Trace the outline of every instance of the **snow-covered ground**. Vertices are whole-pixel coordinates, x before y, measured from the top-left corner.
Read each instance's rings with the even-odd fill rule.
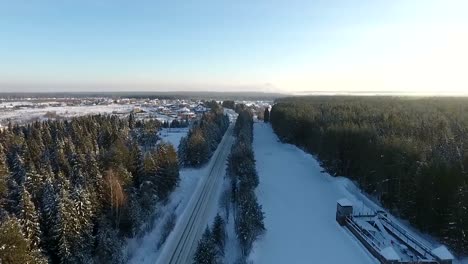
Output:
[[[160,132],[160,136],[163,141],[171,143],[177,151],[180,141],[181,138],[187,135],[189,128],[163,128]]]
[[[335,221],[336,203],[338,199],[345,198],[352,202],[355,210],[364,213],[382,209],[377,202],[366,196],[352,181],[344,177],[333,177],[323,171],[318,161],[311,155],[292,145],[281,143],[268,124],[256,123],[254,127],[254,148],[260,182],[257,192],[260,204],[262,204],[266,216],[265,223],[267,230],[264,236],[255,243],[250,259],[255,263],[309,263],[313,261],[320,263],[378,263],[349,231],[339,226]],[[406,223],[389,215],[389,218],[403,226],[412,236],[417,238],[432,248],[439,247],[439,243],[427,235],[421,234]],[[468,259],[454,261],[453,263],[468,264]]]
[[[267,231],[255,244],[250,259],[255,263],[263,264],[286,263],[326,263],[333,264],[350,263],[355,264],[378,263],[359,243],[352,235],[335,221],[336,203],[338,199],[342,198],[347,195],[336,185],[334,178],[321,174],[322,169],[314,158],[292,145],[280,143],[269,125],[257,122],[254,126],[254,148],[260,182],[256,193],[265,213],[265,224]]]
[[[34,107],[33,108],[31,102],[9,102],[7,103],[0,103],[0,123],[5,123],[10,120],[14,123],[25,123],[38,120],[40,121],[49,119],[50,118],[68,118],[85,115],[102,114],[106,113],[109,114],[115,113],[124,114],[129,114],[136,107],[140,108],[151,114],[151,117],[163,122],[165,121],[170,122],[175,118],[163,114],[155,113],[153,107],[141,107],[134,104],[119,104],[97,105],[66,106],[56,106]],[[28,107],[16,109],[11,106],[23,105]]]
[[[47,119],[46,114],[54,113],[58,116],[67,118],[77,116],[104,113],[111,113],[115,112],[124,113],[128,113],[135,107],[132,105],[108,104],[110,105],[102,105],[80,106],[61,106],[55,107],[49,106],[41,108],[32,108],[16,109],[0,108],[0,121],[9,119],[19,123],[26,122],[33,120],[42,120]]]

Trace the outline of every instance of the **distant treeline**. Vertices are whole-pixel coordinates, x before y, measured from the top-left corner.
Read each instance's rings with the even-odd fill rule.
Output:
[[[135,236],[143,223],[151,217],[157,201],[165,200],[179,182],[179,167],[175,149],[169,144],[157,144],[158,139],[157,134],[161,125],[157,120],[138,121],[131,115],[126,119],[110,116],[97,115],[74,118],[68,121],[53,121],[37,122],[24,126],[11,126],[0,132],[0,262],[12,264],[33,263],[120,263],[124,261],[121,248],[125,237]]]
[[[270,120],[274,130],[283,141],[295,144],[316,155],[324,167],[333,175],[347,176],[356,181],[363,190],[380,200],[384,206],[394,213],[408,220],[420,230],[434,235],[460,253],[468,254],[468,177],[466,171],[468,164],[468,98],[403,98],[381,97],[299,97],[280,99],[272,108]]]
[[[216,149],[229,125],[229,119],[227,115],[224,115],[223,110],[216,102],[213,101],[206,104],[212,111],[205,113],[200,120],[194,123],[187,136],[181,139],[178,149],[178,155],[181,166],[192,167],[199,167],[205,164],[210,158],[213,153]]]

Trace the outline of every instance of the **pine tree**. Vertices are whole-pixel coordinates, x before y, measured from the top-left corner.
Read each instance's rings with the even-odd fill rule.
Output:
[[[155,154],[156,154],[156,161],[158,168],[156,174],[158,179],[155,183],[157,190],[158,198],[165,199],[175,188],[179,181],[179,167],[177,159],[177,155],[174,148],[172,144],[163,143],[159,144]]]
[[[218,255],[224,256],[224,249],[226,237],[225,227],[225,223],[222,217],[218,214],[217,214],[214,220],[212,234],[213,240],[217,250]]]
[[[178,158],[180,166],[185,166],[187,158],[187,137],[182,137],[180,140],[177,153]]]
[[[86,184],[86,178],[87,178],[83,170],[82,166],[83,162],[81,161],[81,157],[77,154],[73,153],[71,156],[71,172],[70,179],[73,187],[76,188],[85,188]]]
[[[25,184],[24,185],[32,196],[32,199],[35,204],[38,204],[41,198],[41,188],[43,180],[43,177],[36,170],[34,166],[30,166],[32,167],[27,171],[26,176]]]
[[[122,243],[117,230],[113,229],[111,224],[106,218],[100,218],[98,226],[98,232],[96,236],[96,243],[95,262],[105,264],[119,264],[123,263],[122,252]]]
[[[265,123],[269,123],[270,119],[270,112],[268,107],[266,107],[264,113],[264,121]]]
[[[135,127],[135,118],[133,113],[130,113],[128,120],[128,125],[130,129],[134,129]]]
[[[145,172],[144,161],[143,153],[137,145],[132,146],[132,172],[131,170],[133,177],[134,185],[137,189],[141,185],[145,176]]]
[[[39,247],[41,238],[41,232],[40,228],[39,219],[35,206],[31,199],[31,196],[27,190],[23,187],[21,197],[20,203],[18,206],[18,211],[16,214],[21,224],[23,229],[23,233],[30,243],[30,249],[33,250],[37,249]]]
[[[12,264],[22,264],[26,263],[35,264],[46,264],[47,262],[46,258],[37,250],[31,250],[30,243],[27,238],[23,236],[21,225],[19,221],[13,217],[12,218],[8,218],[4,221],[0,221],[0,259],[1,263]]]
[[[55,259],[55,251],[57,247],[55,237],[55,230],[57,218],[58,210],[58,199],[57,194],[53,185],[51,178],[47,178],[43,186],[41,206],[40,211],[41,227],[43,235],[42,242],[42,246],[52,259]]]
[[[66,191],[62,190],[60,197],[55,221],[55,225],[52,231],[57,247],[55,251],[61,263],[79,263],[80,257],[78,252],[79,248],[74,248],[80,241],[80,234],[79,221],[74,213],[75,207],[73,202]]]
[[[7,182],[8,190],[7,197],[5,203],[5,209],[11,214],[15,214],[20,211],[19,205],[21,201],[21,186],[19,186],[15,179],[11,176],[7,178]]]
[[[205,163],[209,158],[210,149],[209,148],[209,144],[204,137],[201,129],[195,129],[192,133],[188,139],[187,146],[187,152],[188,164],[191,166],[198,167]]]
[[[26,179],[26,170],[24,162],[21,156],[16,152],[17,153],[14,153],[10,163],[11,163],[10,168],[12,178],[15,180],[18,185],[23,185]]]
[[[194,256],[194,260],[193,263],[196,264],[215,264],[216,262],[216,252],[215,245],[213,241],[212,234],[208,226],[198,244],[197,249]]]
[[[252,190],[240,188],[238,196],[238,208],[235,226],[236,226],[236,231],[242,250],[244,256],[247,256],[250,252],[253,242],[263,233],[265,229],[264,224],[264,216],[261,207],[258,203],[255,195]]]
[[[0,143],[0,207],[5,206],[5,200],[7,196],[8,188],[8,178],[10,173],[9,172],[8,167],[6,161],[6,157],[3,150],[3,147]]]

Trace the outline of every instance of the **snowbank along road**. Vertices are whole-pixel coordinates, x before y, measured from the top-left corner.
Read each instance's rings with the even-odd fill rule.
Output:
[[[209,166],[208,173],[200,182],[191,198],[187,207],[176,224],[175,228],[169,237],[157,261],[159,264],[191,263],[198,241],[207,225],[212,207],[218,205],[217,188],[222,184],[225,173],[225,164],[233,142],[233,130],[234,124],[231,123],[217,149],[213,155],[208,165]]]

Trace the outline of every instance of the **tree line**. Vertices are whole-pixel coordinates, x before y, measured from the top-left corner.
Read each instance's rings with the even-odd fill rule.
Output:
[[[210,112],[204,113],[201,119],[195,122],[185,138],[184,136],[180,142],[178,149],[178,156],[181,165],[187,167],[199,167],[208,162],[211,156],[216,149],[229,125],[229,119],[227,115],[224,115],[223,110],[217,102],[213,101],[205,104],[211,108]]]
[[[275,132],[284,141],[295,144],[317,156],[323,167],[333,175],[348,176],[358,184],[362,190],[381,201],[383,205],[393,213],[407,220],[422,231],[437,236],[440,240],[453,248],[457,253],[468,254],[468,177],[465,169],[468,165],[468,100],[463,98],[403,98],[381,97],[300,97],[279,99],[271,111],[270,121]]]
[[[69,120],[35,122],[24,126],[10,125],[0,133],[0,246],[0,259],[2,263],[119,263],[123,261],[121,249],[125,238],[135,236],[144,222],[151,216],[156,202],[167,198],[179,181],[179,166],[175,149],[169,144],[159,144],[157,134],[161,124],[155,120],[135,120],[133,115],[123,119],[115,116],[107,115],[75,117]]]
[[[171,122],[167,121],[168,120],[162,122],[162,127],[165,128],[185,128],[189,127],[190,123],[187,119],[183,120],[181,120],[173,119]]]
[[[254,241],[265,231],[264,220],[264,214],[255,194],[255,189],[259,183],[259,179],[256,168],[254,153],[252,148],[253,136],[253,120],[251,112],[247,110],[240,111],[235,125],[234,132],[237,138],[228,157],[227,174],[231,181],[231,198],[234,205],[234,210],[235,230],[241,247],[241,251],[244,257],[248,256],[252,247]]]
[[[226,237],[225,222],[223,218],[218,214],[217,214],[214,220],[212,229],[208,226],[202,236],[198,243],[197,249],[194,256],[193,263],[196,264],[212,264],[223,263],[224,252],[225,248]]]

